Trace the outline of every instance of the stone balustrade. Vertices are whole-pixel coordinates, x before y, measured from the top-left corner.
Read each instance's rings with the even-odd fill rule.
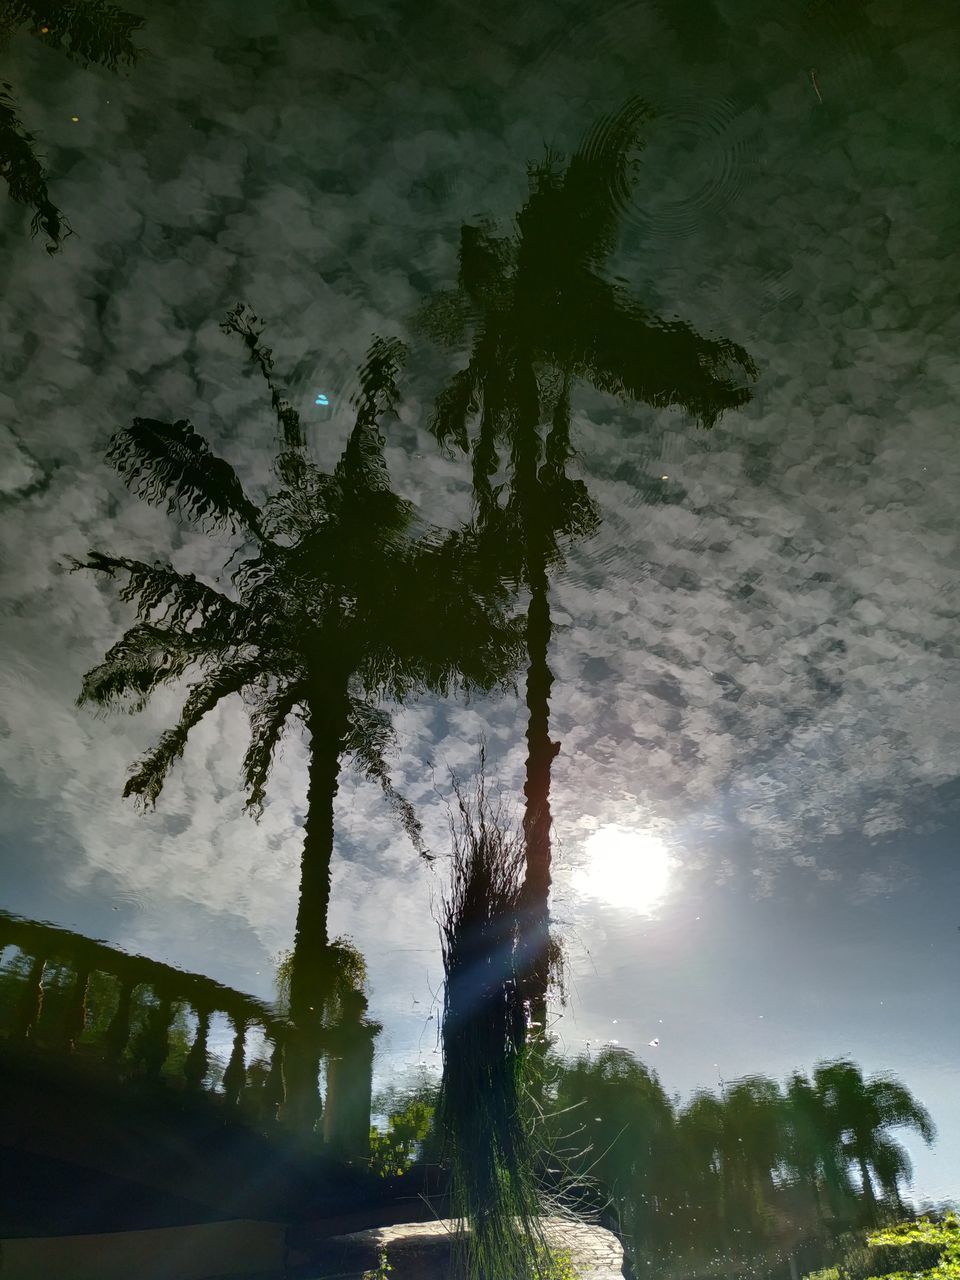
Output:
[[[313,1118],[314,1138],[345,1158],[361,1158],[368,1153],[373,1044],[380,1026],[365,1019],[366,1003],[361,993],[341,1001],[341,1016],[334,1026],[299,1028],[268,1003],[200,975],[121,950],[70,930],[0,911],[0,951],[6,958],[7,998],[0,1022],[0,1036],[10,1045],[91,1058],[123,1077],[135,1076],[191,1091],[217,1093],[225,1106],[241,1108],[265,1129],[275,1125],[294,1127],[305,1114]],[[233,1031],[231,1048],[217,1088],[211,1082],[210,1030],[217,1015],[224,1015]],[[317,1073],[296,1071],[297,1047],[308,1036],[326,1061],[326,1096],[320,1097]],[[89,1005],[93,982],[100,993],[109,992],[110,1016],[93,1026]],[[269,1057],[248,1061],[247,1044],[252,1035],[264,1042]],[[45,977],[56,967],[56,1001],[45,1001]],[[10,968],[8,947],[17,948],[16,978]],[[184,1053],[183,1030],[189,1023],[192,1040]],[[293,1098],[296,1089],[311,1096]]]

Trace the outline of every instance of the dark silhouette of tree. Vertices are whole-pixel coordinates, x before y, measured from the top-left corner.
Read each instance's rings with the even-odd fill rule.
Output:
[[[889,1133],[892,1128],[911,1128],[929,1145],[937,1133],[929,1113],[904,1086],[892,1078],[876,1075],[865,1081],[860,1068],[852,1061],[842,1060],[818,1066],[814,1073],[814,1086],[828,1119],[832,1158],[845,1165],[854,1164],[860,1176],[863,1216],[869,1224],[878,1219],[879,1207],[874,1182],[898,1210],[902,1209],[899,1187],[901,1181],[910,1179],[911,1167],[907,1151]]]
[[[452,857],[450,890],[441,912],[441,938],[445,979],[442,1030],[443,1072],[437,1110],[437,1122],[450,1177],[452,1216],[469,1223],[469,1234],[455,1239],[459,1273],[472,1276],[508,1276],[529,1280],[541,1274],[535,1257],[547,1247],[539,1225],[540,1203],[535,1177],[526,1018],[520,986],[520,907],[523,859],[522,843],[501,809],[485,793],[483,753],[475,797],[468,797],[455,779],[457,818],[451,817]]]
[[[275,490],[260,507],[249,498],[232,466],[213,452],[187,419],[169,423],[139,417],[114,435],[107,457],[135,494],[212,532],[231,528],[239,537],[232,595],[168,565],[94,551],[75,565],[121,581],[120,598],[137,606],[137,619],[84,680],[79,703],[139,711],[157,688],[193,676],[179,720],[133,768],[123,792],[152,806],[194,727],[226,698],[243,696],[252,731],[242,766],[248,811],[259,814],[277,745],[289,724],[300,722],[308,740],[308,783],[298,916],[290,982],[290,1010],[296,1025],[309,1028],[314,1085],[324,990],[330,972],[327,924],[335,805],[341,762],[347,757],[382,787],[411,838],[420,845],[420,827],[410,806],[393,789],[384,755],[393,731],[382,700],[401,700],[419,691],[488,690],[507,682],[519,656],[520,625],[505,615],[506,590],[493,578],[474,530],[439,531],[419,526],[414,507],[391,491],[379,423],[395,406],[402,344],[376,338],[361,369],[354,427],[333,473],[324,473],[310,460],[299,416],[273,382],[272,352],[261,344],[258,317],[238,306],[223,327],[240,335],[267,384],[279,429]]]
[[[123,64],[133,64],[139,53],[131,37],[145,23],[143,18],[100,0],[0,0],[0,54],[16,30],[26,29],[44,44],[61,51],[70,59],[85,67],[94,63],[115,71]],[[55,254],[72,230],[62,212],[50,199],[45,170],[36,148],[36,137],[26,131],[17,113],[12,86],[6,81],[0,82],[0,175],[7,183],[11,199],[34,210],[30,228],[35,236],[40,230],[48,237],[47,251]]]
[[[530,193],[511,235],[497,235],[489,225],[462,227],[456,289],[435,296],[420,315],[426,330],[449,348],[469,343],[469,359],[438,396],[431,428],[440,445],[471,452],[476,511],[481,529],[496,529],[512,549],[512,575],[528,591],[526,700],[528,713],[524,832],[526,855],[525,897],[531,932],[531,995],[542,1019],[547,978],[548,936],[547,903],[551,878],[550,783],[552,762],[560,748],[549,735],[549,702],[553,679],[548,660],[552,631],[548,587],[549,569],[561,561],[563,540],[590,533],[599,517],[583,483],[566,474],[571,455],[571,394],[581,380],[630,402],[685,408],[704,428],[712,425],[725,410],[745,404],[756,369],[744,348],[728,340],[706,338],[681,321],[662,321],[603,272],[616,243],[622,208],[638,179],[635,156],[653,111],[636,98],[614,116],[601,120],[566,165],[554,154],[529,169]],[[505,453],[509,482],[492,483]]]

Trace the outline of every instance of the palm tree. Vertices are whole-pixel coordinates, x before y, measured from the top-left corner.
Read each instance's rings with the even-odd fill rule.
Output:
[[[907,1152],[889,1133],[892,1128],[911,1128],[928,1144],[932,1143],[936,1130],[929,1113],[902,1084],[889,1076],[875,1075],[866,1081],[857,1064],[845,1059],[818,1065],[814,1073],[814,1086],[829,1120],[832,1146],[837,1158],[856,1167],[860,1175],[864,1216],[869,1223],[877,1220],[879,1208],[873,1180],[899,1211],[901,1207],[899,1183],[910,1176],[911,1166]]]
[[[679,1244],[687,1251],[699,1256],[721,1247],[725,1232],[725,1211],[723,1155],[724,1117],[722,1101],[709,1091],[699,1090],[677,1115],[671,1142],[664,1161],[663,1176],[665,1198],[673,1207],[674,1221],[662,1242],[669,1246]]]
[[[805,1190],[815,1221],[822,1226],[828,1213],[836,1221],[842,1218],[854,1196],[845,1162],[840,1156],[833,1138],[831,1116],[824,1099],[814,1083],[801,1072],[795,1072],[787,1082],[785,1094],[786,1122],[783,1161],[785,1167]]]
[[[723,1157],[726,1209],[730,1230],[762,1239],[768,1223],[774,1193],[773,1175],[781,1160],[784,1136],[784,1115],[782,1094],[777,1083],[763,1076],[748,1076],[723,1090]]]
[[[115,71],[121,63],[133,64],[139,54],[131,35],[145,24],[143,18],[100,0],[72,0],[68,3],[33,0],[0,0],[0,53],[18,28],[26,28],[46,46],[61,50],[68,58],[85,66],[94,63]],[[36,151],[34,137],[23,128],[12,95],[12,86],[6,82],[0,83],[0,176],[7,182],[11,199],[34,209],[30,227],[35,236],[41,229],[48,237],[47,251],[56,254],[71,229],[65,217],[49,197],[46,172]]]
[[[552,762],[560,747],[549,735],[549,701],[553,679],[548,660],[552,632],[547,572],[562,559],[561,540],[591,532],[598,516],[584,485],[566,475],[571,449],[571,393],[579,380],[633,402],[685,408],[704,428],[751,396],[743,381],[757,372],[745,349],[725,339],[708,339],[681,321],[663,321],[602,273],[617,240],[621,210],[638,176],[630,155],[642,146],[641,132],[654,113],[638,98],[597,125],[565,167],[555,155],[530,168],[530,196],[517,217],[515,234],[498,237],[489,226],[462,227],[457,287],[434,298],[422,311],[422,323],[439,342],[458,348],[468,336],[470,357],[437,398],[431,429],[441,446],[471,452],[474,496],[480,527],[496,527],[513,546],[512,574],[528,593],[526,637],[528,715],[524,831],[526,858],[525,897],[531,918],[533,986],[541,1011],[545,996],[548,943],[547,903],[551,878],[550,785]],[[509,487],[492,485],[503,449],[509,456]]]
[[[392,725],[379,701],[404,698],[418,691],[489,690],[506,681],[520,653],[520,625],[505,616],[506,591],[491,578],[474,531],[418,528],[413,506],[390,491],[379,421],[395,406],[402,345],[376,338],[360,374],[355,423],[333,474],[323,473],[309,458],[299,416],[273,383],[272,352],[261,344],[259,319],[239,305],[222,327],[240,335],[267,384],[279,428],[275,490],[260,507],[250,499],[230,463],[215,455],[187,419],[169,423],[139,417],[113,437],[107,457],[135,494],[212,532],[229,528],[239,536],[231,594],[167,565],[94,551],[75,565],[123,581],[120,598],[137,606],[137,620],[85,677],[78,702],[140,711],[157,688],[193,675],[179,720],[133,768],[123,792],[153,806],[195,726],[229,696],[242,696],[250,716],[250,740],[242,763],[247,810],[259,815],[276,748],[286,728],[299,721],[308,739],[308,784],[296,936],[291,966],[289,1004],[295,1025],[314,1028],[304,1070],[315,1082],[320,1014],[327,997],[316,986],[331,969],[326,926],[334,834],[334,805],[342,761],[348,757],[382,787],[415,844],[421,839],[413,809],[392,788],[384,756]]]

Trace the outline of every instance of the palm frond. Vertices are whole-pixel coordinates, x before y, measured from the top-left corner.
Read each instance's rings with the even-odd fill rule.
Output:
[[[283,487],[270,495],[263,506],[263,530],[268,537],[295,545],[334,518],[344,499],[342,486],[330,475],[321,471],[298,454],[288,452],[278,458],[276,470]]]
[[[295,680],[281,683],[257,694],[249,713],[251,737],[243,762],[243,777],[247,793],[246,808],[259,818],[262,811],[267,780],[273,763],[274,755],[288,719],[305,694],[304,686]]]
[[[180,573],[169,564],[158,561],[152,564],[126,557],[117,557],[90,550],[86,561],[72,560],[73,570],[86,569],[112,577],[118,574],[127,574],[127,580],[118,593],[122,601],[135,604],[140,620],[153,619],[170,627],[185,629],[201,622],[212,632],[221,629],[224,635],[236,640],[245,632],[247,622],[242,605],[201,581],[192,574]]]
[[[0,86],[0,176],[8,185],[10,197],[17,203],[32,207],[31,232],[35,235],[42,231],[48,238],[47,251],[52,254],[58,252],[64,239],[71,234],[71,229],[63,214],[49,198],[46,173],[35,149],[35,137],[23,128],[11,96],[12,87],[4,81]]]
[[[467,367],[456,372],[447,387],[443,388],[436,398],[432,415],[429,424],[429,429],[442,449],[449,449],[450,442],[465,453],[469,449],[468,424],[478,410],[479,404],[476,370],[472,360]]]
[[[137,795],[145,805],[154,805],[162,790],[169,769],[183,753],[190,731],[225,698],[234,693],[238,693],[248,684],[256,680],[262,671],[259,663],[241,662],[234,664],[223,664],[192,686],[183,707],[177,724],[171,729],[164,732],[154,748],[143,756],[128,779],[123,792],[124,798]]]
[[[393,786],[384,752],[394,741],[394,730],[389,716],[384,711],[358,699],[352,699],[346,750],[351,754],[356,765],[365,776],[379,784],[392,810],[418,853],[424,853],[422,825],[416,815],[414,808]]]
[[[43,43],[61,50],[70,58],[84,66],[93,63],[115,70],[123,63],[133,64],[140,52],[131,39],[132,34],[143,26],[145,19],[141,16],[127,12],[102,0],[59,0],[55,3],[44,3],[40,0],[13,0],[9,7],[16,23],[29,22]]]
[[[359,371],[360,385],[352,400],[358,411],[358,421],[364,425],[374,425],[382,413],[393,410],[399,397],[397,379],[406,357],[406,346],[397,338],[386,339],[375,336],[367,352],[365,360]]]
[[[496,236],[490,223],[478,225],[464,225],[461,230],[461,238],[458,259],[458,287],[477,309],[483,311],[490,307],[502,309],[506,300],[504,295],[510,283],[516,260],[516,245],[510,238]]]
[[[888,1137],[880,1137],[874,1145],[872,1152],[872,1163],[879,1182],[885,1192],[898,1192],[898,1182],[911,1180],[913,1172],[912,1162],[905,1148],[898,1142]]]
[[[633,401],[660,407],[684,407],[704,428],[710,428],[725,411],[745,404],[753,394],[747,383],[759,376],[756,365],[743,347],[727,339],[708,339],[683,321],[662,321],[631,301],[624,292],[585,272],[566,280],[563,299],[543,314],[538,340],[549,357],[589,378],[597,388]]]
[[[645,143],[646,128],[656,116],[655,109],[641,97],[634,97],[618,110],[601,117],[590,130],[564,169],[561,157],[548,153],[544,161],[530,168],[531,195],[518,218],[522,244],[522,268],[534,274],[546,271],[545,279],[555,279],[558,261],[578,266],[599,266],[615,248],[619,223],[630,200],[640,172],[636,156]]]
[[[336,477],[354,493],[364,490],[386,489],[389,485],[389,477],[383,455],[384,440],[379,427],[379,419],[385,413],[393,411],[399,396],[397,379],[407,351],[399,340],[374,337],[359,373],[360,387],[351,400],[357,411],[355,425],[335,472]]]
[[[506,560],[515,547],[503,548],[484,532],[473,529],[459,529],[441,536],[421,538],[393,583],[387,585],[366,625],[377,628],[379,655],[390,660],[379,672],[370,671],[365,661],[365,678],[382,677],[374,687],[400,701],[419,685],[445,696],[457,687],[471,693],[510,687],[523,655],[523,618],[508,613],[509,595],[503,579],[509,576],[512,563]]]
[[[202,658],[202,652],[196,644],[189,643],[197,634],[146,623],[139,623],[129,629],[105,654],[103,661],[84,675],[77,705],[93,704],[104,710],[123,709],[133,713],[143,710],[155,688],[180,678],[195,663]]]
[[[928,1145],[936,1138],[936,1127],[928,1110],[914,1098],[908,1089],[895,1080],[882,1076],[872,1077],[869,1088],[877,1111],[887,1124],[913,1127]]]
[[[299,451],[305,443],[299,414],[287,400],[283,398],[273,378],[273,351],[261,343],[260,338],[265,324],[252,310],[242,303],[238,303],[221,324],[221,329],[226,333],[236,333],[241,337],[251,357],[264,379],[270,392],[272,406],[277,420],[280,440],[284,450]]]
[[[590,495],[584,482],[567,475],[567,464],[575,454],[570,441],[571,415],[569,376],[565,376],[554,406],[551,425],[544,446],[545,459],[537,478],[542,511],[540,523],[548,559],[555,562],[560,553],[556,540],[558,536],[584,538],[593,534],[600,525],[600,510]]]
[[[112,438],[107,457],[130,489],[153,506],[166,504],[167,513],[179,512],[198,523],[216,527],[242,528],[260,538],[260,513],[244,492],[240,481],[230,464],[213,453],[188,420],[165,423],[155,419],[135,418],[131,426],[120,429]]]

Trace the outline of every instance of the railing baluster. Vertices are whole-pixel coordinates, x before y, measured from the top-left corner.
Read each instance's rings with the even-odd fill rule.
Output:
[[[64,1015],[62,1031],[64,1047],[69,1051],[75,1050],[85,1028],[87,1012],[87,997],[90,974],[89,967],[81,966],[77,970]]]
[[[233,1106],[237,1104],[245,1081],[245,1038],[247,1026],[246,1018],[235,1019],[235,1033],[232,1052],[223,1079],[224,1091],[226,1104]]]
[[[175,1012],[174,1004],[171,999],[164,997],[148,1012],[141,1051],[146,1074],[150,1078],[158,1077],[170,1051],[169,1031]]]
[[[276,1123],[282,1110],[284,1101],[283,1056],[283,1041],[279,1031],[273,1031],[274,1045],[270,1060],[270,1068],[265,1087],[265,1098],[268,1114],[272,1121]]]
[[[208,1042],[210,1011],[199,1007],[196,1011],[198,1021],[196,1034],[192,1045],[184,1064],[183,1073],[188,1087],[195,1090],[200,1088],[208,1070]]]
[[[34,956],[25,980],[26,987],[19,1005],[17,1019],[17,1031],[21,1038],[28,1039],[33,1038],[43,1007],[43,977],[47,962],[45,954]]]
[[[117,1007],[105,1033],[104,1040],[105,1055],[110,1062],[118,1063],[129,1041],[132,997],[136,983],[131,978],[121,981]]]

